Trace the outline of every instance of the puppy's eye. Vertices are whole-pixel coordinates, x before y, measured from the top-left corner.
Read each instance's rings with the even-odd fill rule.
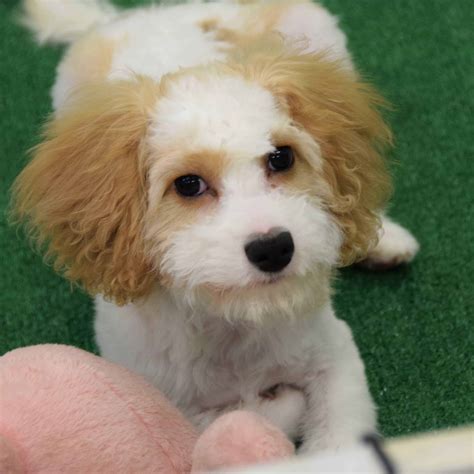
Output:
[[[273,172],[280,172],[285,171],[291,168],[294,163],[294,157],[292,149],[290,146],[283,146],[275,148],[277,149],[268,155],[268,168]]]
[[[204,193],[208,188],[207,183],[200,177],[196,175],[187,175],[177,178],[174,182],[175,188],[178,193],[179,194],[186,197],[196,197]]]

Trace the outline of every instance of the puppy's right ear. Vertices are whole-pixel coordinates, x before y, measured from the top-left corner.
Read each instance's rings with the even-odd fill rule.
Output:
[[[92,294],[100,293],[118,303],[123,304],[147,293],[155,278],[145,252],[142,231],[146,204],[146,153],[145,138],[149,113],[158,96],[158,85],[149,79],[137,78],[135,80],[94,84],[82,87],[47,125],[44,141],[34,149],[32,161],[19,176],[13,186],[13,209],[17,219],[25,223],[31,238],[46,250],[46,257],[54,262],[54,267],[72,281],[79,283]]]

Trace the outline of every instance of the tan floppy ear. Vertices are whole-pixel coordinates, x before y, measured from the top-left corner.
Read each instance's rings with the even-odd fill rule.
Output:
[[[377,232],[380,224],[379,213],[383,208],[391,192],[391,182],[383,155],[384,149],[391,144],[391,133],[378,110],[385,103],[373,89],[340,63],[328,59],[322,54],[301,54],[295,50],[288,52],[280,45],[280,52],[274,43],[270,49],[266,44],[263,50],[252,49],[246,59],[245,73],[255,78],[278,97],[288,110],[294,122],[312,135],[321,148],[324,178],[329,185],[330,193],[326,200],[326,204],[334,216],[345,236],[341,252],[341,264],[346,265],[365,257],[368,251],[377,241]]]
[[[44,141],[33,150],[33,159],[18,177],[13,187],[13,209],[18,219],[25,223],[32,239],[46,249],[46,257],[54,262],[54,267],[72,281],[79,283],[92,294],[100,293],[118,303],[123,304],[147,293],[154,277],[145,255],[142,232],[146,201],[145,185],[146,173],[144,138],[147,126],[148,109],[157,98],[157,86],[150,80],[136,77],[136,80],[94,84],[81,88],[60,113],[47,124]]]

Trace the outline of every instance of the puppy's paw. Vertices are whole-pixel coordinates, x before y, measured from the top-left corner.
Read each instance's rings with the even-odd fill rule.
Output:
[[[382,221],[381,237],[376,247],[370,251],[365,260],[358,263],[359,266],[374,270],[387,270],[412,261],[419,249],[419,244],[413,235],[405,228],[383,216]]]
[[[275,400],[279,395],[282,390],[287,387],[288,386],[286,386],[282,384],[277,384],[268,388],[259,394],[260,398],[263,400],[269,400],[267,401]]]
[[[255,411],[265,417],[278,427],[290,438],[294,438],[298,436],[301,425],[302,417],[306,409],[306,399],[301,389],[288,385],[281,384],[271,387],[260,394],[260,399]]]

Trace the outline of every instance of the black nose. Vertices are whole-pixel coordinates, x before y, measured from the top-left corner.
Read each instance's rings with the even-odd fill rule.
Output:
[[[294,251],[294,243],[290,232],[286,231],[280,232],[276,234],[270,231],[268,234],[263,234],[245,245],[245,250],[248,260],[260,270],[266,272],[279,272],[289,264],[292,258]]]

